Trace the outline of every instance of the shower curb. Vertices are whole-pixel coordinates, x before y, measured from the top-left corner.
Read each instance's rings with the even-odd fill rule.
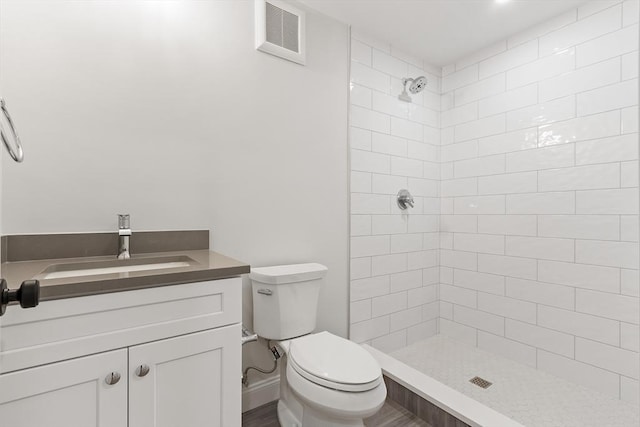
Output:
[[[465,424],[437,424],[433,427],[462,427],[466,425],[473,427],[525,427],[524,425],[466,395],[405,364],[389,355],[366,344],[361,344],[380,364],[384,376],[391,379],[399,385],[410,391],[421,399],[426,401]],[[397,404],[402,405],[402,401]],[[406,409],[411,412],[411,408]],[[421,414],[416,414],[419,418]]]
[[[413,414],[433,426],[444,427],[471,427],[471,426],[416,394],[390,378],[384,375],[384,379],[387,389],[387,399],[394,401]]]

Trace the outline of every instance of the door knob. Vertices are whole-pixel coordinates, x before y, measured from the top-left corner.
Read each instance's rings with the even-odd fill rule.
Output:
[[[118,383],[121,377],[121,375],[117,372],[112,372],[106,376],[105,381],[108,385],[114,385]]]
[[[150,367],[148,365],[144,364],[140,365],[136,368],[135,373],[138,377],[142,377],[146,376],[149,372],[150,371]]]
[[[11,302],[18,302],[22,308],[30,308],[35,307],[39,304],[40,288],[40,284],[38,280],[25,280],[17,290],[9,290],[5,279],[0,279],[0,316],[5,313],[7,305]]]

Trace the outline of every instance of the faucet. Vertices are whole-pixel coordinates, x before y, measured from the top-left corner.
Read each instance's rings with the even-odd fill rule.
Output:
[[[130,259],[130,254],[129,249],[130,237],[132,233],[130,226],[130,214],[118,214],[118,223],[119,245],[117,259]]]

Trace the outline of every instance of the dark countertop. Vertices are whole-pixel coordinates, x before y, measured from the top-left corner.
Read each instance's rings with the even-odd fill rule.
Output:
[[[166,258],[167,261],[190,258],[189,266],[141,271],[135,271],[61,278],[46,279],[42,277],[45,270],[49,271],[53,270],[60,271],[70,269],[59,266],[78,263],[78,270],[84,263],[91,264],[115,261],[115,256],[84,257],[11,262],[1,263],[1,276],[6,279],[10,288],[16,288],[26,279],[40,279],[40,300],[43,301],[109,293],[195,282],[213,280],[238,276],[250,272],[250,265],[209,250],[186,250],[177,252],[163,252],[132,255],[130,263],[140,264],[143,259],[155,259]]]

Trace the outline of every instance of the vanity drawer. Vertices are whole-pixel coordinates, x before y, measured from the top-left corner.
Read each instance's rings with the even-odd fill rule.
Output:
[[[0,374],[62,360],[204,330],[241,322],[241,301],[242,279],[238,277],[168,286],[43,302],[35,310],[10,310],[3,318],[0,340]]]

